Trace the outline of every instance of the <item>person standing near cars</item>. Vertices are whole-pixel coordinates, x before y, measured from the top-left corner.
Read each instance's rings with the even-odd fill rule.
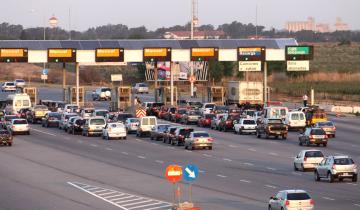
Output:
[[[197,98],[197,88],[195,85],[193,88],[193,97],[196,98]]]
[[[303,101],[304,107],[307,107],[308,97],[305,93],[303,96]]]

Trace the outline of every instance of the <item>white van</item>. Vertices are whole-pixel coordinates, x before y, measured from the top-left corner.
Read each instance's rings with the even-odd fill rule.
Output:
[[[157,118],[153,116],[146,116],[148,117],[144,117],[140,118],[140,121],[136,135],[141,137],[142,136],[145,134],[150,135],[151,130],[157,125]]]
[[[290,129],[301,129],[301,130],[305,128],[306,126],[306,121],[305,114],[301,111],[291,111],[290,113],[289,111],[285,119],[285,123],[288,127]]]
[[[8,114],[17,114],[20,109],[25,108],[30,108],[31,106],[31,101],[29,95],[25,93],[21,93],[17,94],[12,94],[7,96],[6,102],[5,113]]]
[[[280,119],[285,120],[286,117],[289,111],[287,107],[281,106],[275,106],[271,107],[265,107],[263,111],[264,115],[263,117],[269,119]]]

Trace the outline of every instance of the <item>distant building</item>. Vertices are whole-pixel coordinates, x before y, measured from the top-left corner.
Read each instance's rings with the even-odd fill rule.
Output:
[[[306,30],[315,31],[315,19],[313,17],[309,17],[307,21],[303,21],[287,22],[285,28],[290,32],[296,32]]]
[[[335,29],[337,31],[345,31],[349,30],[348,25],[349,24],[344,23],[340,17],[338,17],[336,18]]]
[[[225,35],[224,31],[221,31],[215,30],[213,31],[195,31],[194,34],[194,39],[219,39],[225,37]],[[163,35],[165,39],[181,39],[179,40],[190,39],[191,37],[191,32],[189,31],[171,31],[169,32],[165,32],[165,34]]]
[[[330,28],[329,24],[317,24],[316,27],[316,32],[323,33],[327,33],[331,32],[330,29]]]

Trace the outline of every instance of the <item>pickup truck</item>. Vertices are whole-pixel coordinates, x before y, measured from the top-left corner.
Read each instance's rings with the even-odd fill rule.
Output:
[[[260,138],[264,135],[267,140],[270,136],[277,138],[281,136],[284,140],[287,138],[288,130],[287,124],[286,126],[281,119],[276,119],[266,118],[264,119],[259,121],[259,123],[256,128],[256,132],[257,138]]]
[[[38,122],[38,121],[42,121],[42,120],[49,111],[48,107],[44,105],[36,105],[30,109],[30,112],[27,117],[28,122],[30,122],[34,124]]]

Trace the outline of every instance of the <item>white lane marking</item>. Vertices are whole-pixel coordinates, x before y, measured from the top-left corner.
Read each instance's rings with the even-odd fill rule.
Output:
[[[93,193],[105,192],[109,190],[105,189],[101,189],[103,190],[91,191]],[[99,194],[99,196],[100,196],[100,195]]]
[[[162,209],[166,207],[170,207],[173,205],[161,205],[163,206],[152,207],[154,208],[148,208],[144,210],[149,210]],[[133,208],[129,208],[129,210],[131,209],[135,209]],[[146,206],[151,206],[149,205],[148,205]],[[172,210],[170,209],[169,209],[167,210]],[[141,208],[140,206],[139,208]]]
[[[360,207],[360,204],[354,204],[355,206]]]
[[[103,197],[106,199],[108,199],[118,197],[124,195],[124,193],[119,194],[110,196]]]
[[[227,158],[223,158],[224,162],[225,161],[231,162],[232,160]]]
[[[83,141],[81,140],[76,141],[79,143],[83,143]]]
[[[110,151],[114,149],[112,149],[107,147],[106,149],[105,147],[105,149]]]
[[[131,198],[136,197],[133,195],[129,195],[127,196],[115,199],[114,199],[111,201],[117,203],[120,202],[120,200]]]
[[[227,145],[232,148],[237,148],[239,146],[231,145]]]
[[[256,152],[256,149],[250,148],[247,150],[254,152]]]
[[[241,179],[240,182],[249,183],[251,183],[251,181],[243,179]]]
[[[135,199],[126,200],[118,202],[115,203],[121,204],[122,203],[126,203],[130,202],[135,201],[143,200],[143,198],[133,198]],[[123,205],[124,207],[129,204],[125,204],[127,205]]]
[[[271,152],[267,154],[274,156],[278,156],[278,154],[273,152]]]
[[[154,161],[161,164],[165,163],[163,162],[165,161],[158,160]]]
[[[137,138],[135,140],[140,142],[143,141]]]
[[[56,135],[52,133],[47,132],[32,128],[30,129],[36,131],[37,131],[37,132],[45,134],[56,137],[58,135]]]
[[[335,154],[340,156],[344,155],[344,154],[336,152]]]
[[[270,185],[264,185],[269,188],[276,189],[276,186]]]
[[[70,138],[68,137],[63,138],[66,140],[70,140]]]
[[[323,199],[328,200],[334,201],[335,199],[328,197],[322,197]]]
[[[243,164],[250,166],[254,166],[254,164],[246,162]]]
[[[116,191],[112,191],[110,192],[98,194],[100,196],[110,195],[111,194],[116,193]]]
[[[146,159],[146,157],[142,156],[136,156],[141,159]]]
[[[219,174],[217,174],[218,177],[223,178],[227,178],[227,176]]]
[[[151,200],[144,200],[143,198],[140,200],[143,200],[135,203],[133,203],[122,205],[125,207],[135,205],[142,204],[154,201],[150,199]],[[136,208],[140,208],[138,205]]]
[[[302,174],[297,172],[292,172],[293,176],[294,175],[302,176]]]
[[[98,147],[98,145],[94,144],[90,144],[90,146],[94,147]]]
[[[203,156],[208,157],[212,157],[212,155],[207,154],[203,154]]]
[[[199,173],[205,173],[205,171],[203,170],[199,170]]]
[[[194,151],[189,150],[185,150],[185,152],[192,153]]]
[[[125,155],[129,155],[129,153],[125,152],[120,152]]]
[[[357,184],[353,183],[346,183],[346,184],[354,186],[357,186]]]
[[[154,145],[158,145],[159,144],[153,143],[150,144]]]
[[[269,170],[276,171],[277,169],[276,168],[268,167],[266,168]]]
[[[287,157],[290,159],[294,159],[296,157]]]

